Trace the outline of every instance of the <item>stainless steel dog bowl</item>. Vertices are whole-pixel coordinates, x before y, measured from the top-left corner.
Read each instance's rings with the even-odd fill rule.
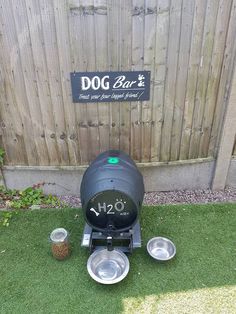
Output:
[[[88,272],[93,279],[98,282],[104,284],[113,284],[119,282],[126,277],[129,271],[129,261],[127,257],[124,253],[120,251],[115,249],[109,252],[107,249],[102,249],[100,250],[96,250],[89,258],[87,262],[87,268]]]
[[[176,252],[176,248],[173,242],[170,240],[166,238],[162,237],[155,237],[151,239],[150,239],[147,244],[147,250],[150,255],[151,256],[155,259],[161,261],[167,261],[171,259],[175,256]]]

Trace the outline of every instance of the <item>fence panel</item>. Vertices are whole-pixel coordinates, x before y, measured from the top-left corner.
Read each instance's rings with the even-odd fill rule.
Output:
[[[219,144],[219,136],[230,89],[236,51],[236,0],[134,0],[130,1],[116,0],[28,0],[14,1],[0,0],[0,145],[6,150],[6,165],[83,165],[91,161],[99,152],[112,148],[124,150],[131,155],[134,160],[141,162],[173,161],[211,157],[215,157]],[[70,72],[77,71],[118,71],[151,70],[150,100],[141,102],[91,103],[72,103]]]

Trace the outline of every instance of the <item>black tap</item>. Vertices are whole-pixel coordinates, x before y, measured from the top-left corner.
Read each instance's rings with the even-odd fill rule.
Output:
[[[112,251],[114,249],[112,243],[112,236],[107,236],[107,249],[108,251]]]

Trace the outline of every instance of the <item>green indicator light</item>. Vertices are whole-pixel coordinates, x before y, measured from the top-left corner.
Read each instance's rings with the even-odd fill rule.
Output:
[[[119,163],[119,158],[115,157],[109,157],[107,161],[108,161],[109,164],[115,164]]]

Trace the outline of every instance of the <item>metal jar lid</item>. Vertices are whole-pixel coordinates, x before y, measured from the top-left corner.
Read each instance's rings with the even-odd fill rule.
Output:
[[[53,242],[64,242],[68,236],[68,233],[66,229],[62,228],[58,228],[54,229],[50,235],[50,240]]]

